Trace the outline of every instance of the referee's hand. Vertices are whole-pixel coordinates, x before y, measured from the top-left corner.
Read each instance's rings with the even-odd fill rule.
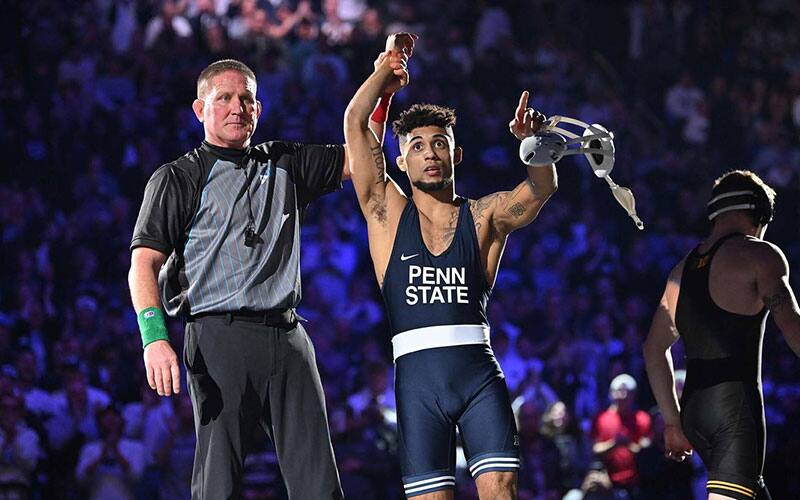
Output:
[[[160,396],[171,396],[173,393],[178,394],[180,391],[180,371],[176,354],[167,340],[159,340],[151,343],[146,346],[143,354],[148,383],[151,389],[155,389]]]

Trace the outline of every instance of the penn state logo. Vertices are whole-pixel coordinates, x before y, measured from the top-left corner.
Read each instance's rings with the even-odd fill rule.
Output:
[[[454,303],[461,304],[469,304],[465,267],[450,267],[440,268],[429,266],[410,265],[408,269],[408,285],[406,289],[406,303],[412,306],[418,304],[450,304]],[[406,255],[407,260],[417,255]]]

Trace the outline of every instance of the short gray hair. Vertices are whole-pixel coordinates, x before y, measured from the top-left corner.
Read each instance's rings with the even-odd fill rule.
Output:
[[[198,99],[202,99],[207,92],[209,81],[215,76],[221,73],[232,70],[240,73],[247,78],[251,79],[256,83],[256,77],[251,68],[241,61],[233,59],[224,59],[215,62],[206,67],[199,75],[197,81],[197,95]]]

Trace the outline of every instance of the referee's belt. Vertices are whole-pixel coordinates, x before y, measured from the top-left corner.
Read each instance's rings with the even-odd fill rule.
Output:
[[[302,318],[297,314],[295,309],[288,309],[284,310],[277,310],[257,311],[243,310],[224,312],[206,312],[187,316],[189,322],[202,318],[218,318],[226,320],[228,323],[237,322],[246,322],[263,324],[267,326],[276,327],[293,328]]]

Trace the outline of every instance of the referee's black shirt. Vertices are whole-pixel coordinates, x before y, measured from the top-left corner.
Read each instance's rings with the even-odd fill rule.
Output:
[[[300,224],[305,207],[320,196],[341,187],[344,150],[343,145],[307,145],[272,140],[243,151],[217,147],[207,143],[155,171],[147,185],[132,238],[131,249],[142,246],[152,248],[170,256],[158,276],[163,304],[170,314],[192,314],[234,311],[244,309],[259,311],[291,308],[297,305],[301,296],[299,257],[300,253]],[[251,221],[251,207],[253,225],[261,242],[252,247],[245,245],[245,232]]]

